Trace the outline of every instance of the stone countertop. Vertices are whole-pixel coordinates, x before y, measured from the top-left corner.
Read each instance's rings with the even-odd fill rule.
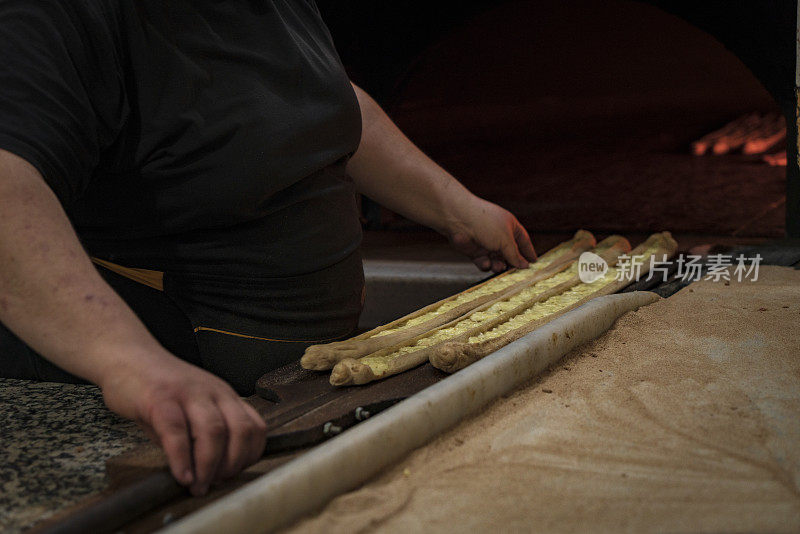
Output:
[[[105,408],[100,390],[96,386],[35,382],[0,378],[0,532],[18,532],[91,494],[103,490],[108,482],[105,472],[105,462],[108,458],[124,452],[148,440],[134,423],[120,418]]]

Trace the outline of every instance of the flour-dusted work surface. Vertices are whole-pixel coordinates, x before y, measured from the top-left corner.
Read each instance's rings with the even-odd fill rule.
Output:
[[[698,282],[670,297],[622,317],[608,333],[572,353],[539,380],[493,404],[489,409],[419,450],[363,488],[336,498],[318,515],[295,524],[290,532],[360,532],[545,531],[795,532],[800,530],[800,328],[800,272],[789,268],[761,267],[757,282]]]
[[[0,532],[18,532],[89,495],[103,490],[108,482],[105,472],[105,460],[126,451],[147,440],[135,424],[117,417],[104,406],[100,390],[93,386],[30,382],[21,380],[0,379]]]

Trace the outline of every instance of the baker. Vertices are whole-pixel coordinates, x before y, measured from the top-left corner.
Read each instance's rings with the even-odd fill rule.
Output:
[[[0,368],[3,376],[35,380],[86,381],[99,385],[108,408],[137,422],[163,447],[175,478],[199,495],[213,482],[231,476],[258,459],[265,443],[265,423],[239,395],[250,394],[259,375],[298,358],[309,344],[344,338],[355,329],[363,300],[363,272],[358,250],[361,236],[355,191],[440,232],[484,270],[526,266],[536,256],[526,231],[508,211],[476,197],[416,148],[363,90],[350,83],[313,0],[84,0],[79,2],[10,0],[0,3],[0,291]]]

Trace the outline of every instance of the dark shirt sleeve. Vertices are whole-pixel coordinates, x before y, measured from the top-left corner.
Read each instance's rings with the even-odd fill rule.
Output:
[[[112,143],[121,126],[127,111],[123,93],[117,38],[114,33],[113,14],[99,2],[66,2],[62,0],[3,0],[0,6],[0,148],[16,154],[35,166],[64,205],[68,205],[85,190],[99,161],[102,149]]]

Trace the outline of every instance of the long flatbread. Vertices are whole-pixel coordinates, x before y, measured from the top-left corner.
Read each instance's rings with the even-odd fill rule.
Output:
[[[632,280],[625,277],[618,279],[619,270],[611,266],[605,275],[594,282],[577,285],[565,292],[535,304],[519,315],[489,329],[465,339],[456,340],[442,344],[430,355],[430,362],[436,367],[444,371],[452,373],[465,367],[527,334],[539,327],[597,297],[614,293],[630,284]],[[649,271],[651,258],[657,261],[664,261],[673,256],[677,248],[677,244],[668,231],[659,234],[655,234],[631,252],[630,257],[640,265],[639,274],[645,274]]]
[[[353,384],[359,385],[399,373],[425,363],[435,348],[446,341],[466,339],[473,334],[502,322],[520,313],[537,301],[560,293],[580,283],[577,268],[577,263],[573,262],[568,268],[549,278],[531,285],[523,286],[490,301],[477,308],[468,316],[455,319],[434,330],[423,333],[400,344],[385,348],[358,359],[344,359],[337,363],[332,370],[330,381],[332,385],[341,386]],[[620,255],[630,251],[630,245],[626,239],[620,236],[612,236],[597,245],[593,251],[613,266]]]
[[[402,342],[439,327],[466,314],[482,305],[518,288],[550,277],[566,268],[583,252],[595,246],[595,238],[589,231],[579,230],[572,239],[560,244],[543,255],[527,269],[512,269],[465,291],[432,304],[389,323],[347,340],[308,347],[301,359],[302,367],[312,370],[328,370],[341,360],[359,358]]]

